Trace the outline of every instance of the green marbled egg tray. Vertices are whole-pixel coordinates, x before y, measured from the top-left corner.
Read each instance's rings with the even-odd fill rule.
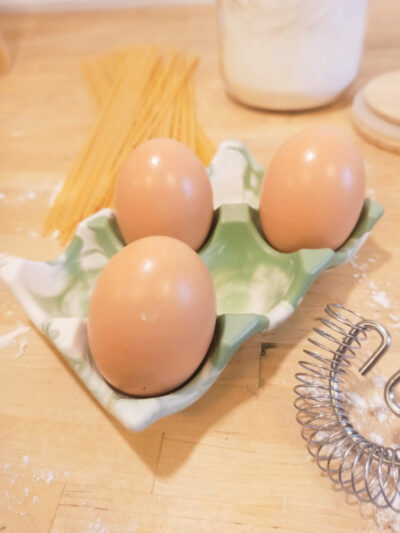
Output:
[[[210,271],[216,288],[218,317],[215,334],[205,361],[198,372],[178,390],[159,397],[140,399],[126,396],[113,390],[98,372],[92,361],[87,340],[87,312],[92,289],[100,272],[115,253],[124,246],[112,210],[104,209],[81,223],[73,241],[61,256],[49,262],[34,262],[7,255],[2,262],[0,275],[24,308],[32,321],[60,352],[98,402],[131,431],[140,431],[159,419],[188,407],[198,399],[210,388],[240,345],[252,335],[263,330],[270,330],[288,318],[318,275],[325,269],[345,263],[356,253],[383,212],[383,207],[371,200],[366,200],[358,224],[347,242],[337,252],[329,249],[303,250],[288,254],[279,253],[265,241],[260,230],[258,212],[258,196],[264,170],[253,159],[246,147],[238,141],[227,141],[221,144],[209,168],[209,174],[213,189],[215,210],[212,230],[206,243],[199,252]]]

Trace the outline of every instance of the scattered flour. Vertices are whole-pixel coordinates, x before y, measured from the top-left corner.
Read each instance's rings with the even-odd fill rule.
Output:
[[[400,316],[398,315],[392,314],[394,313],[389,313],[389,318],[393,321],[390,325],[391,328],[400,328]]]
[[[22,194],[18,195],[17,199],[19,203],[20,202],[26,202],[27,200],[31,200],[35,199],[37,195],[36,191],[30,190],[31,191],[27,191]]]
[[[15,356],[16,358],[20,358],[24,353],[26,346],[27,348],[28,342],[26,339],[24,339],[20,341],[20,343],[18,351]]]
[[[388,316],[392,322],[388,324],[389,329],[400,329],[400,311],[399,306],[394,307],[388,294],[382,287],[379,287],[375,281],[371,280],[368,283],[368,288],[371,300],[368,304],[369,306],[377,311],[380,307],[389,311]],[[376,262],[377,258],[372,256],[368,258],[365,262],[360,263],[354,257],[349,261],[354,270],[353,276],[359,283],[363,283],[369,276],[368,271],[369,265]],[[373,318],[384,321],[385,317],[383,318],[376,312]],[[383,284],[385,288],[391,288],[391,283],[387,282]]]
[[[55,473],[53,472],[49,472],[46,479],[46,484],[50,484],[55,478]]]
[[[372,377],[372,381],[375,387],[376,386],[378,388],[384,388],[386,384],[387,380],[386,376],[382,375],[384,374],[380,374],[376,376],[374,376]]]
[[[342,400],[347,407],[346,411],[350,421],[355,429],[374,443],[380,446],[391,446],[399,440],[395,436],[399,434],[400,423],[399,418],[394,415],[385,404],[383,390],[388,378],[384,374],[374,375],[369,381],[358,382],[360,389],[356,392],[352,390],[342,393]],[[400,533],[400,514],[390,509],[382,509],[376,508],[372,505],[359,505],[360,513],[368,522],[368,527],[363,533],[387,532]]]
[[[98,519],[94,522],[90,523],[88,526],[87,533],[109,533],[109,529],[106,525],[102,524],[101,519],[97,518]]]
[[[9,482],[12,487],[12,490],[5,489],[2,495],[0,495],[0,499],[2,499],[2,503],[6,503],[9,511],[18,512],[18,506],[24,506],[30,503],[35,504],[39,502],[39,497],[31,492],[34,492],[28,486],[20,487],[15,484],[19,476],[15,475],[8,477]],[[47,474],[40,473],[42,474],[38,476],[36,472],[33,478],[36,481],[45,480],[47,484],[55,477],[55,472],[51,472]],[[7,468],[11,465],[3,465],[3,469]],[[21,459],[27,464],[27,460]]]
[[[375,529],[369,529],[364,533],[376,533],[376,526],[378,527],[378,531],[383,531],[387,533],[400,533],[400,514],[395,512],[390,509],[381,509],[375,511],[374,523]]]
[[[2,192],[0,192],[0,200],[4,199],[5,198],[5,194]]]
[[[39,470],[34,470],[33,473],[33,478],[35,481],[39,481],[43,480],[48,484],[55,480],[57,475],[58,475],[58,472],[50,471],[43,469]]]
[[[361,264],[356,262],[356,258],[354,256],[350,261],[351,266],[356,269],[360,271],[365,272],[366,271],[368,266],[367,263],[363,263]]]
[[[24,457],[23,455],[22,461],[26,464],[30,463],[29,462],[29,456],[25,455]]]
[[[388,414],[383,411],[378,411],[377,414],[377,418],[380,423],[382,423],[386,421],[388,417],[387,415]]]
[[[21,325],[14,330],[6,334],[0,336],[0,350],[4,349],[8,346],[13,342],[15,338],[22,334],[27,333],[31,330],[31,328],[27,326],[23,326]]]
[[[378,290],[376,285],[372,280],[369,284],[369,287],[372,298],[374,301],[386,309],[390,309],[390,300],[388,296],[385,291],[381,290]]]
[[[381,435],[375,432],[371,432],[368,436],[369,440],[370,440],[374,443],[379,445],[383,445],[383,439]]]
[[[353,277],[360,283],[361,283],[365,280],[367,276],[367,272],[366,272],[370,262],[375,262],[375,258],[370,258],[369,257],[368,262],[361,263],[357,262],[356,258],[354,257],[350,260],[350,264],[356,272],[353,273]],[[369,260],[372,259],[372,261]]]
[[[385,403],[383,390],[388,378],[381,374],[372,378],[372,383],[366,380],[363,384],[363,390],[359,392],[349,391],[343,392],[341,398],[347,407],[349,419],[353,426],[360,434],[365,436],[370,440],[379,445],[392,446],[397,440],[397,436],[400,430],[400,419],[392,413]]]
[[[358,412],[364,413],[367,411],[368,407],[366,399],[361,396],[356,392],[352,391],[347,391],[342,393],[342,399],[349,405],[353,407],[357,408]]]

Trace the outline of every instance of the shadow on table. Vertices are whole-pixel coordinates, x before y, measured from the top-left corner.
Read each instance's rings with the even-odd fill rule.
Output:
[[[301,343],[311,332],[314,320],[323,313],[325,305],[330,302],[345,304],[348,295],[360,283],[365,283],[366,297],[363,307],[354,310],[368,316],[368,277],[390,258],[390,254],[379,246],[375,239],[371,238],[359,252],[356,259],[357,267],[346,265],[329,270],[317,279],[302,303],[289,320],[271,332],[248,339],[238,352],[244,350],[243,365],[254,365],[254,357],[261,358],[259,367],[263,369],[263,377],[258,379],[258,386],[254,378],[248,382],[244,379],[224,381],[225,370],[216,383],[207,393],[194,404],[185,410],[160,420],[140,433],[133,433],[126,429],[101,406],[97,402],[78,379],[80,386],[127,442],[137,456],[159,477],[167,477],[182,466],[189,458],[194,448],[210,430],[225,431],[221,426],[221,422],[242,404],[261,394],[294,346],[299,345],[299,360],[301,353]],[[154,455],[154,446],[147,446],[152,437],[161,441],[157,459]],[[57,354],[66,370],[77,379],[75,374],[63,358]],[[164,450],[166,460],[160,462]],[[367,260],[371,257],[375,258],[375,263]],[[273,350],[276,345],[280,350]],[[54,347],[48,343],[54,352]]]
[[[331,302],[345,304],[348,296],[358,284],[366,283],[366,298],[362,308],[354,309],[367,317],[369,309],[367,303],[369,295],[367,291],[368,277],[390,258],[390,254],[379,246],[372,237],[358,254],[356,261],[361,269],[347,265],[328,271],[317,280],[299,307],[289,320],[271,332],[248,340],[240,349],[246,352],[245,362],[256,356],[262,358],[260,340],[267,343],[262,363],[264,371],[264,378],[258,382],[258,392],[251,382],[247,385],[241,380],[237,386],[234,381],[227,384],[224,380],[224,373],[210,390],[194,404],[185,410],[160,420],[144,431],[162,435],[160,450],[160,457],[167,440],[170,453],[166,461],[162,462],[161,469],[159,459],[154,468],[154,456],[150,460],[146,453],[135,444],[141,440],[140,434],[134,434],[125,429],[105,411],[104,412],[114,426],[123,436],[132,448],[154,471],[159,476],[165,477],[177,470],[187,461],[193,449],[212,428],[216,426],[236,408],[262,391],[272,378],[286,356],[293,348],[307,337],[312,329],[314,320],[323,313],[325,304]],[[274,345],[279,345],[279,362],[274,355]],[[376,262],[367,262],[370,257],[376,258]],[[290,341],[282,343],[280,339],[286,339]],[[299,330],[298,324],[306,325]],[[249,351],[249,345],[253,344],[254,348]],[[358,276],[365,273],[364,280]],[[299,360],[302,347],[299,345]],[[239,395],[237,389],[243,390]]]

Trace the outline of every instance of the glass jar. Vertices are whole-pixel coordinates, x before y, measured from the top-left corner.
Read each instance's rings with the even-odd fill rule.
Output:
[[[220,32],[220,49],[222,69],[228,93],[243,103],[256,107],[278,110],[298,110],[318,107],[333,101],[352,83],[358,72],[362,52],[368,0],[218,0],[218,12]]]

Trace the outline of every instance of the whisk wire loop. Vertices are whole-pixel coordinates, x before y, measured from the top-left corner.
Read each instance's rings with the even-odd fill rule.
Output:
[[[309,453],[315,460],[319,468],[328,475],[331,480],[349,494],[353,494],[362,502],[374,503],[378,508],[389,508],[400,513],[400,447],[387,447],[373,443],[364,437],[353,427],[347,415],[345,390],[346,376],[370,331],[374,330],[379,334],[381,341],[379,346],[360,368],[360,372],[363,376],[378,362],[390,345],[390,335],[382,325],[374,321],[366,320],[359,314],[343,306],[336,304],[328,304],[325,309],[325,316],[318,319],[319,325],[313,329],[315,335],[308,339],[309,345],[304,351],[309,359],[298,362],[302,370],[296,374],[297,384],[294,389],[296,396],[294,403],[297,410],[296,421],[302,426],[301,435],[306,442]],[[400,369],[387,383],[385,389],[385,402],[396,414],[400,415],[400,406],[395,402],[394,389],[400,382]]]

